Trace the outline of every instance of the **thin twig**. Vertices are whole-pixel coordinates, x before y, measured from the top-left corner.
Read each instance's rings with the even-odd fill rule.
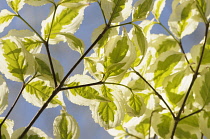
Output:
[[[179,122],[180,121],[186,118],[198,113],[202,111],[203,109],[204,108],[201,109],[196,111],[188,115],[181,118],[180,118]]]
[[[170,112],[174,119],[175,117],[175,116],[171,109],[167,103],[164,99],[156,90],[143,76],[133,68],[132,68],[135,73],[142,79],[143,79],[146,84],[152,89],[159,98],[159,99],[163,101],[163,102],[166,106]]]
[[[53,15],[51,23],[51,25],[47,39],[44,44],[45,44],[46,49],[48,58],[50,64],[50,68],[52,73],[53,78],[55,87],[57,87],[57,81],[55,72],[54,67],[52,60],[52,59],[49,47],[49,41],[52,29],[52,28],[54,21],[55,16],[57,8],[57,6],[53,3],[55,9]]]

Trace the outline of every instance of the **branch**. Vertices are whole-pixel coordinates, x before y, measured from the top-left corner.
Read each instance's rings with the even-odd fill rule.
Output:
[[[159,99],[163,101],[163,102],[166,106],[172,115],[174,119],[175,117],[175,116],[171,109],[167,103],[163,98],[156,90],[143,76],[133,68],[132,68],[135,73],[142,79],[143,79],[146,84],[152,89],[159,98]]]
[[[179,122],[180,121],[186,118],[198,113],[202,111],[203,109],[204,108],[201,109],[196,111],[188,115],[181,118],[180,118]]]
[[[91,86],[104,84],[104,83],[100,81],[98,82],[92,83],[81,85],[69,87],[64,87],[60,89],[60,91],[64,90],[75,89],[83,87]]]
[[[64,86],[64,84],[68,77],[74,70],[78,65],[84,58],[92,49],[103,36],[110,27],[108,26],[106,26],[104,30],[102,32],[98,37],[88,49],[75,64],[69,71],[60,83],[55,89],[52,93],[52,94],[45,103],[39,110],[32,120],[23,132],[18,139],[23,139],[23,138],[27,132],[28,132],[31,127],[41,114],[48,105],[53,98],[57,95],[57,93],[61,91],[63,86]],[[84,88],[84,85],[80,86],[82,87],[83,86]]]
[[[181,107],[178,113],[177,117],[175,117],[175,121],[174,126],[171,137],[171,139],[173,139],[173,137],[175,133],[175,131],[179,121],[180,121],[180,117],[182,112],[183,111],[188,98],[190,94],[192,88],[196,79],[197,79],[197,75],[199,74],[199,70],[204,54],[205,47],[207,42],[207,38],[208,34],[209,24],[206,24],[205,38],[203,46],[201,52],[200,58],[196,69],[193,75],[193,78],[189,87],[187,91],[186,95],[184,99]]]

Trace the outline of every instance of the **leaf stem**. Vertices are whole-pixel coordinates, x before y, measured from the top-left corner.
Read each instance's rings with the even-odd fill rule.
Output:
[[[104,22],[107,26],[109,24],[107,23],[105,15],[103,10],[101,6],[101,2],[97,1],[98,4],[101,10],[102,15],[103,15]]]
[[[163,102],[166,106],[170,112],[174,119],[175,117],[175,116],[171,109],[167,103],[164,99],[156,90],[143,76],[133,68],[132,68],[135,73],[142,79],[143,79],[146,84],[153,90],[160,100],[164,101]]]
[[[173,139],[173,138],[175,134],[176,128],[178,124],[178,123],[180,120],[181,114],[184,109],[185,105],[190,94],[190,93],[195,81],[196,80],[199,73],[200,66],[204,55],[205,48],[207,41],[209,26],[209,24],[206,24],[205,38],[204,42],[200,56],[200,58],[197,66],[195,71],[193,75],[193,78],[190,85],[188,89],[185,97],[182,104],[177,116],[176,116],[174,120],[175,120],[174,126],[172,132],[171,139]]]
[[[55,9],[53,15],[51,23],[51,25],[49,33],[47,39],[44,44],[45,44],[46,49],[48,57],[49,63],[50,63],[50,67],[52,74],[54,82],[55,87],[57,87],[57,81],[55,72],[54,67],[52,60],[52,59],[49,47],[49,41],[52,29],[52,28],[54,21],[57,8],[57,6],[53,3]]]
[[[17,17],[18,17],[31,29],[40,39],[44,44],[46,42],[36,30],[24,19],[23,19],[21,15],[18,14]]]

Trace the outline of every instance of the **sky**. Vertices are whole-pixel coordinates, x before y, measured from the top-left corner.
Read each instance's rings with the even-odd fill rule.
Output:
[[[91,115],[91,112],[88,107],[80,106],[73,104],[64,97],[67,108],[68,113],[72,115],[77,121],[80,127],[80,139],[112,139],[113,137],[108,134],[104,129],[94,122]],[[104,23],[99,7],[97,3],[93,3],[85,9],[85,17],[83,22],[79,30],[75,34],[77,37],[82,39],[85,43],[86,47],[91,46],[91,34],[95,28]],[[21,127],[27,126],[30,121],[39,109],[39,108],[33,106],[27,102],[21,97],[8,119],[13,119],[15,122],[14,130]],[[19,12],[27,22],[28,21],[40,34],[41,22],[47,17],[49,12],[50,4],[47,5],[33,8],[32,6],[25,5],[23,9]],[[59,60],[64,67],[65,73],[68,71],[79,57],[78,53],[70,49],[69,49],[67,45],[63,43],[58,43],[60,44],[54,46],[50,46],[51,54],[55,59]],[[60,107],[56,108],[46,109],[35,123],[33,126],[40,128],[49,136],[53,137],[52,126],[55,117],[60,114]],[[183,40],[184,45],[186,51],[189,51],[192,45],[199,42],[202,39],[198,37],[203,33],[203,28],[201,24],[192,37],[192,35],[186,36]],[[12,104],[18,94],[22,84],[7,80],[8,86],[10,90],[9,99],[9,105],[7,109],[1,116],[5,116]],[[4,37],[10,29],[29,29],[20,19],[14,18],[10,26],[5,29],[4,32],[0,34],[0,37]],[[167,21],[171,12],[171,6],[170,8],[171,1],[167,1],[167,4],[163,13],[161,20],[163,24],[167,26]],[[156,25],[152,31],[154,33],[165,33],[165,31]],[[6,3],[6,0],[1,0],[0,9],[1,10],[6,8],[10,10]],[[83,70],[82,64],[80,64],[73,74],[77,74],[78,73],[82,74]],[[42,52],[45,53],[44,49]]]

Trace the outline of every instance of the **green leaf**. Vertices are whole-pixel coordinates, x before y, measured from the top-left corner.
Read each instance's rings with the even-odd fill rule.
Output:
[[[165,7],[166,0],[156,0],[154,3],[154,7],[152,11],[153,14],[158,21],[159,19],[164,7]]]
[[[132,10],[132,1],[134,0],[110,0],[112,1],[108,0],[102,0],[100,1],[101,3],[101,7],[103,11],[104,15],[105,13],[105,18],[109,20],[109,22],[114,23],[122,22],[127,19],[130,15]]]
[[[31,127],[27,133],[22,139],[49,139],[49,138],[43,131],[38,128],[34,127]],[[25,129],[25,127],[21,127],[23,128],[20,128],[14,131],[12,135],[11,139],[17,139],[17,137],[19,137]]]
[[[80,3],[88,3],[97,2],[97,0],[60,0],[60,3],[69,3],[73,4]]]
[[[182,104],[182,101],[181,101],[185,95],[189,87],[193,77],[192,73],[190,73],[190,69],[186,69],[186,70],[181,71],[167,77],[165,79],[163,83],[163,86],[166,92],[166,95],[169,101],[174,107],[183,105]]]
[[[105,54],[104,64],[105,72],[105,79],[109,78],[107,79],[110,81],[115,81],[119,82],[121,80],[125,73],[130,67],[133,63],[136,57],[135,46],[134,48],[133,44],[129,38],[126,31],[124,29],[122,36],[116,36],[110,39],[109,41],[104,48]]]
[[[26,78],[32,73],[33,73],[33,68],[34,64],[32,56],[25,50],[22,43],[21,44],[21,40],[15,37],[8,37],[3,39],[2,39],[0,43],[0,59],[1,63],[0,67],[0,71],[5,74],[6,78],[7,78],[14,81],[22,82]]]
[[[68,44],[69,47],[73,50],[78,51],[81,55],[85,52],[84,51],[85,46],[83,40],[80,39],[73,35],[74,34],[68,33],[61,33],[61,35],[64,35]]]
[[[202,107],[205,106],[210,105],[210,84],[209,80],[210,76],[210,69],[208,68],[204,69],[201,73],[201,76],[196,79],[195,84],[193,87],[192,92],[193,90],[196,99],[196,103],[197,101]]]
[[[143,118],[143,120],[139,122],[140,123],[135,126],[135,130],[139,133],[141,133],[143,136],[143,138],[147,138],[146,137],[149,133],[150,128],[149,130],[150,126],[150,119],[148,118]]]
[[[50,38],[49,43],[51,44],[55,44],[65,39],[64,36],[58,34],[63,33],[75,33],[76,31],[79,27],[82,22],[83,18],[84,10],[88,5],[86,4],[82,4],[84,5],[78,5],[70,7],[62,6],[58,6],[56,10],[55,16],[53,19],[54,14],[55,13],[51,13],[51,14],[47,19],[42,22],[42,30],[41,28],[42,35],[45,40],[49,37]],[[53,23],[52,21],[53,20]]]
[[[210,18],[210,9],[209,11],[210,5],[210,1],[208,0],[196,0],[196,5],[199,11],[202,15],[200,16],[206,16],[203,18],[207,18],[205,19],[203,20],[209,20]]]
[[[169,28],[174,34],[177,38],[181,38],[194,32],[198,25],[200,18],[199,14],[196,7],[195,2],[191,1],[186,1],[182,3],[180,3],[177,1],[173,1],[172,8],[172,13],[170,17],[168,22]]]
[[[101,50],[103,50],[106,43],[114,36],[118,35],[119,31],[119,27],[114,27],[116,28],[111,28],[105,32],[103,36],[97,43],[94,48],[94,49],[98,56],[99,55],[102,54],[100,53],[104,54],[104,51]],[[94,30],[91,37],[91,42],[93,43],[102,32],[106,26],[104,24],[95,29]]]
[[[0,29],[0,33],[4,31],[4,28],[8,26],[11,22],[15,15],[16,14],[12,13],[6,9],[2,10],[1,9],[0,16],[0,24],[1,28]]]
[[[103,78],[103,74],[104,70],[103,65],[103,61],[101,60],[97,57],[92,57],[92,54],[91,57],[85,57],[84,60],[85,71],[89,73],[91,73],[89,74],[95,78],[95,79],[102,80]]]
[[[174,123],[174,121],[170,113],[162,112],[160,113],[153,113],[152,120],[152,126],[156,134],[161,137],[165,139],[170,138]]]
[[[168,51],[166,52],[161,54],[154,64],[151,67],[149,72],[154,73],[153,82],[154,80],[155,86],[156,88],[162,86],[163,81],[165,78],[173,73],[175,69],[181,67],[183,63],[183,54],[178,52],[172,51]]]
[[[210,112],[208,111],[209,112],[205,111],[201,111],[200,113],[199,120],[199,127],[201,131],[204,135],[206,138],[210,138],[210,131],[209,133],[210,129]]]
[[[50,63],[48,59],[48,56],[44,54],[34,54],[35,59],[36,63],[36,68],[38,69],[36,69],[39,74],[45,78],[43,79],[49,79],[47,80],[53,81],[53,78],[52,73],[50,67]],[[56,75],[57,82],[59,82],[63,79],[64,71],[63,67],[57,59],[56,61],[53,57],[52,60],[54,66],[54,70]]]
[[[153,6],[154,0],[140,0],[135,3],[132,17],[132,21],[140,21],[146,19],[149,15],[150,11],[151,11]]]
[[[13,12],[14,10],[17,14],[19,10],[22,9],[23,5],[25,4],[24,0],[7,0],[8,5],[13,9]]]
[[[113,101],[107,102],[97,102],[93,105],[90,105],[90,109],[92,112],[92,116],[96,123],[97,123],[106,129],[109,129],[118,126],[122,120],[123,120],[125,111],[124,110],[124,103],[121,95],[118,89],[112,86],[107,87],[105,85],[101,87],[103,96]]]
[[[115,136],[116,139],[118,137],[120,139],[126,136],[127,134],[125,129],[123,129],[125,128],[121,126],[123,125],[120,125],[114,128],[108,129],[107,131],[110,135]]]
[[[139,116],[143,115],[146,109],[143,99],[139,96],[135,94],[131,94],[128,100],[127,105],[128,106],[127,109],[127,113],[132,116]]]
[[[11,138],[11,136],[13,132],[14,122],[12,120],[6,119],[6,120],[2,126],[1,129],[1,137],[3,137],[3,139],[7,139]],[[5,117],[1,117],[0,119],[0,123],[2,123],[2,122],[4,118]]]
[[[51,87],[50,82],[46,80],[34,79],[34,80],[27,84],[26,88],[23,92],[23,96],[26,100],[27,101],[35,106],[40,107],[42,107],[44,104],[52,94],[54,89],[55,88]],[[63,97],[62,98],[62,93],[58,93],[51,101],[48,106],[48,108],[55,107],[57,107],[59,105],[64,106]]]
[[[12,31],[11,29],[7,35],[8,36],[14,36],[20,39],[22,42],[24,46],[27,51],[33,54],[38,53],[40,53],[42,45],[43,42],[40,39],[35,33],[29,30],[20,30],[12,29]]]
[[[156,50],[155,56],[158,57],[163,53],[171,50],[175,51],[179,51],[180,49],[180,47],[178,43],[170,36],[168,36],[161,34],[155,35],[157,34],[153,34],[152,36],[151,34],[151,40],[149,44],[148,45],[155,48]]]
[[[134,63],[134,66],[138,66],[142,60],[147,50],[148,45],[147,40],[143,31],[141,27],[135,24],[133,24],[133,27],[130,33],[132,34],[132,38],[131,39],[133,43],[136,48],[136,51],[137,57]]]
[[[75,119],[65,111],[63,109],[61,112],[61,115],[57,116],[54,121],[53,126],[53,133],[56,139],[78,139],[79,137],[79,127]]]
[[[177,131],[176,129],[175,136],[178,138],[188,138],[197,139],[201,138],[201,134],[200,131],[198,131],[199,124],[198,117],[197,115],[193,115],[193,116],[188,117],[180,121],[177,127]]]
[[[2,114],[7,107],[8,105],[8,95],[9,91],[6,83],[1,74],[0,77],[0,88],[1,92],[0,103],[0,114]]]
[[[25,4],[26,3],[33,6],[40,6],[50,3],[54,3],[54,0],[25,0]]]
[[[140,50],[142,55],[146,55],[145,54],[147,50],[148,44],[147,45],[147,40],[143,31],[141,27],[135,24],[133,24],[132,36],[133,34],[132,41],[133,41],[135,46]]]
[[[69,90],[65,91],[65,94],[69,100],[73,103],[80,105],[84,105],[87,106],[95,104],[97,102],[103,101],[108,102],[110,101],[108,97],[102,95],[99,90],[99,86],[95,86],[97,85],[93,86],[89,86],[81,87],[73,89],[67,89]],[[71,77],[65,85],[67,87],[75,87],[81,85],[92,83],[96,83],[97,81],[86,75],[76,75],[72,77]]]
[[[210,35],[207,36],[206,46],[205,44],[204,53],[202,58],[201,65],[199,71],[201,71],[207,67],[208,65],[209,67],[210,61],[210,54],[209,56],[210,50]],[[199,43],[201,44],[195,45],[193,46],[190,51],[192,58],[193,62],[197,64],[196,65],[199,63],[200,57],[201,52],[203,48],[203,40]],[[210,32],[209,30],[208,34],[210,33]]]

